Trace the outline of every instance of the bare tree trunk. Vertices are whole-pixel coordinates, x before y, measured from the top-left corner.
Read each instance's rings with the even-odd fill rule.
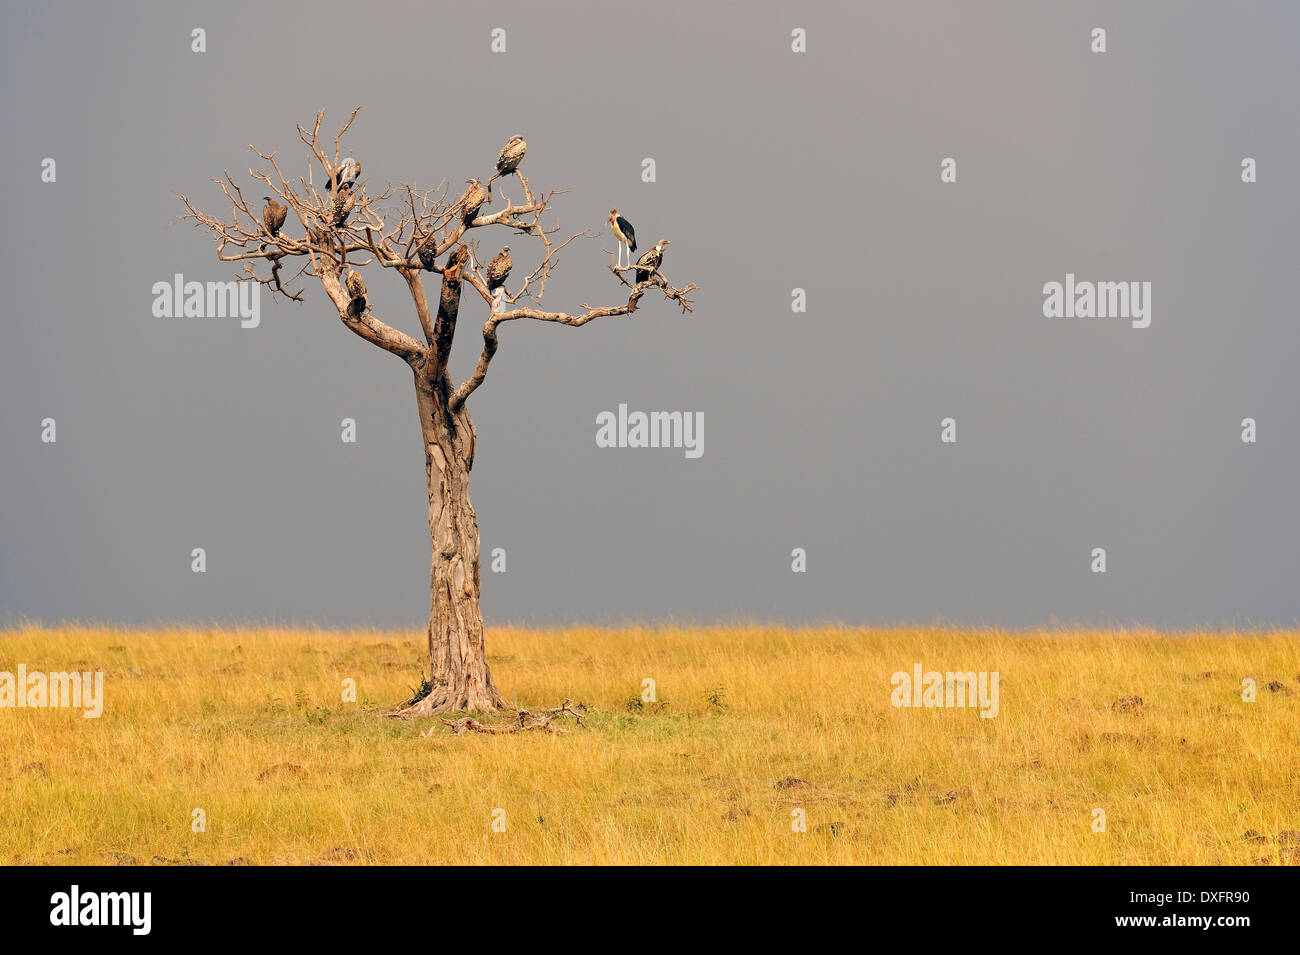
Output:
[[[430,693],[406,711],[409,716],[452,710],[489,711],[509,705],[495,686],[486,658],[480,604],[479,531],[468,493],[469,474],[473,463],[475,431],[465,407],[450,412],[450,382],[444,370],[433,373],[432,362],[416,365],[415,380],[425,451],[432,553],[430,622],[428,632]]]

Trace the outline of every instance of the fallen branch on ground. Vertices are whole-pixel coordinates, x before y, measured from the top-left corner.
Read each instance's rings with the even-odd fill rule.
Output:
[[[554,726],[552,721],[565,714],[573,715],[577,726],[586,728],[583,718],[587,711],[586,705],[566,698],[560,706],[536,713],[525,710],[518,711],[517,722],[505,724],[485,724],[471,717],[466,717],[456,720],[441,719],[440,723],[452,727],[454,735],[460,735],[467,731],[496,735],[539,730],[550,733],[566,734],[570,731]],[[427,738],[435,731],[436,725],[421,735]]]

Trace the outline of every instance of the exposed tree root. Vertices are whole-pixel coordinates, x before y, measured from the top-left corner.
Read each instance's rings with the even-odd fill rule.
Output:
[[[468,716],[457,720],[441,719],[441,723],[451,727],[455,735],[472,732],[496,735],[538,730],[549,733],[566,734],[570,732],[553,724],[555,719],[566,714],[573,716],[577,726],[585,728],[583,718],[587,710],[584,704],[565,699],[560,706],[537,713],[519,709],[515,722],[499,724],[485,724]],[[422,735],[428,738],[436,729],[435,725]]]

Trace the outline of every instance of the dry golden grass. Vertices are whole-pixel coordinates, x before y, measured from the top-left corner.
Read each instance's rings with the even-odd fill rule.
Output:
[[[0,709],[0,863],[528,863],[1243,864],[1300,862],[1300,645],[1296,634],[1092,632],[1022,634],[949,629],[748,628],[490,629],[487,641],[498,683],[509,697],[540,709],[570,697],[589,704],[588,728],[565,735],[453,736],[445,726],[383,718],[419,678],[422,633],[185,629],[141,631],[73,627],[0,630],[0,671],[104,669],[106,705],[100,720],[66,710]],[[890,674],[919,662],[928,670],[996,670],[1001,674],[999,716],[982,720],[976,710],[895,709],[890,703]],[[660,704],[628,710],[645,677],[656,679]],[[1258,701],[1243,703],[1239,683],[1247,675],[1258,681]],[[1142,712],[1112,711],[1113,700],[1142,696]],[[341,703],[341,681],[356,679],[359,704]],[[794,808],[807,810],[807,833],[790,831]],[[1107,832],[1091,832],[1092,809],[1107,812]],[[506,810],[506,832],[490,832],[491,813]],[[207,832],[192,832],[191,811],[207,813]]]

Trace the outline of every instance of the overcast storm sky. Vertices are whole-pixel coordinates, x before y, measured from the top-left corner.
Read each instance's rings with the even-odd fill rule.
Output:
[[[469,401],[479,434],[471,493],[483,535],[483,609],[490,622],[767,619],[984,624],[1290,624],[1296,621],[1300,404],[1295,274],[1300,155],[1299,8],[1289,3],[657,3],[498,3],[492,5],[223,3],[6,4],[3,162],[10,171],[0,262],[7,297],[0,357],[0,620],[77,618],[139,624],[179,619],[421,627],[427,616],[429,559],[422,452],[409,369],[344,329],[317,283],[299,304],[261,297],[261,324],[153,316],[154,282],[234,278],[206,233],[176,219],[179,193],[224,212],[213,178],[226,169],[247,181],[251,142],[300,170],[305,160],[294,129],[324,107],[329,131],[364,106],[345,144],[363,161],[369,186],[484,177],[510,133],[527,136],[526,172],[536,187],[571,190],[554,203],[561,228],[600,230],[611,205],[635,224],[641,247],[672,238],[663,269],[673,284],[699,284],[691,316],[648,294],[634,318],[602,319],[579,329],[521,321],[505,326],[488,381]],[[705,451],[597,447],[596,416],[619,408],[702,413]],[[1078,280],[1151,283],[1149,328],[1121,319],[1045,318],[1043,286]],[[603,237],[568,248],[545,299],[553,309],[619,301]],[[366,271],[376,315],[412,334],[420,331],[398,276]],[[459,381],[474,367],[484,311],[467,294],[453,366]],[[488,572],[489,552],[506,551],[507,573]],[[357,420],[357,443],[340,441],[342,418]],[[190,572],[194,547],[207,550],[207,573]],[[193,28],[206,29],[207,52],[190,52]],[[956,444],[939,441],[945,417],[956,419]],[[1256,159],[1258,182],[1242,183],[1243,158]],[[1091,52],[1093,28],[1106,29],[1107,52]],[[1242,442],[1244,417],[1257,419],[1258,441]],[[792,573],[793,549],[806,549],[807,573]],[[791,51],[793,29],[806,29],[807,53]],[[806,289],[807,312],[792,312],[792,289]],[[507,52],[489,49],[495,27],[506,30]],[[57,441],[40,440],[44,418],[56,419]],[[40,181],[44,158],[56,160],[56,182]],[[956,159],[956,182],[940,180],[944,158]]]

